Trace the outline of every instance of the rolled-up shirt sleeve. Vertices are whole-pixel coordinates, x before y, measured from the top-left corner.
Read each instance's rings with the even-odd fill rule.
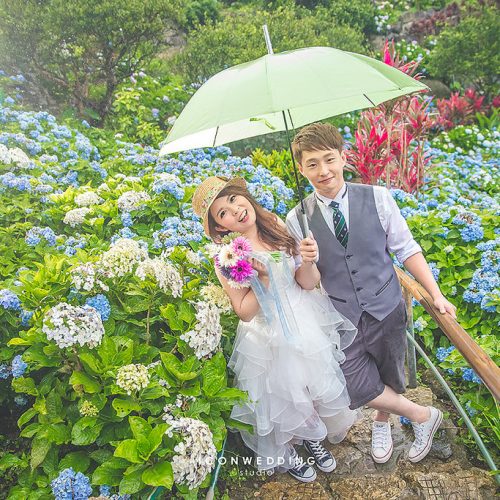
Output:
[[[382,187],[375,187],[375,197],[377,209],[381,223],[387,235],[387,247],[389,251],[395,255],[399,262],[404,263],[408,258],[417,253],[422,251],[420,245],[415,241],[406,221],[402,215],[396,202],[388,190]]]

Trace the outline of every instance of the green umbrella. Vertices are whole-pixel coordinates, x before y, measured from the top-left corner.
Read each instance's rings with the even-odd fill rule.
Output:
[[[192,97],[176,120],[161,149],[161,155],[201,147],[211,147],[242,139],[301,126],[336,115],[377,105],[385,101],[407,94],[427,89],[427,86],[383,62],[358,54],[327,47],[312,47],[275,54],[268,54],[258,59],[226,69],[207,80]]]
[[[160,150],[161,155],[195,148],[213,147],[234,141],[278,131],[288,130],[336,115],[373,106],[406,94],[426,90],[427,86],[389,65],[366,56],[329,47],[313,47],[273,54],[267,32],[264,27],[269,53],[261,58],[226,69],[207,80],[192,97],[175,122]],[[294,163],[294,169],[298,186],[298,179]]]

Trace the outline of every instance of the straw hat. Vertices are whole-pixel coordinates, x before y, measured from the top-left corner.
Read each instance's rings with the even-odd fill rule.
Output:
[[[246,188],[246,182],[243,178],[239,177],[228,179],[224,177],[219,177],[213,176],[206,179],[197,187],[192,199],[192,206],[195,214],[202,218],[203,227],[206,235],[210,236],[209,232],[208,217],[208,211],[220,192],[226,187],[233,185]]]

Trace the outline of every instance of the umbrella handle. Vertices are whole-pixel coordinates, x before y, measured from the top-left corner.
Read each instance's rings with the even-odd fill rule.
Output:
[[[310,231],[307,217],[304,210],[302,209],[301,208],[301,213],[303,232],[304,238],[306,238],[310,236]]]

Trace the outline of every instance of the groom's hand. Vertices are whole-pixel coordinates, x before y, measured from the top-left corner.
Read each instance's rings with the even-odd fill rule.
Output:
[[[312,233],[310,233],[310,237],[302,239],[299,246],[299,252],[302,258],[302,262],[315,262],[317,258],[318,254],[318,247],[316,242]]]

